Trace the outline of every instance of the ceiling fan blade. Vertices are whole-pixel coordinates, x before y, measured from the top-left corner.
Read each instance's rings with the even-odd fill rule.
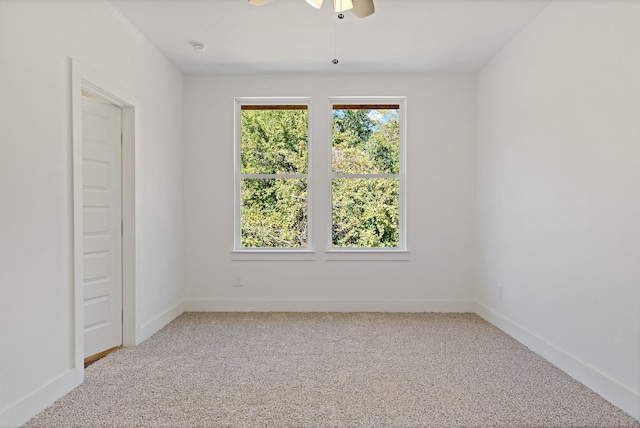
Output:
[[[248,3],[252,5],[259,6],[269,3],[274,0],[248,0]]]
[[[353,1],[351,0],[334,0],[334,10],[336,13],[343,12],[349,10],[353,8]]]
[[[315,8],[318,9],[322,6],[323,0],[306,0],[306,2]]]
[[[353,5],[352,12],[360,18],[363,18],[371,15],[375,12],[375,8],[373,0],[353,0]]]

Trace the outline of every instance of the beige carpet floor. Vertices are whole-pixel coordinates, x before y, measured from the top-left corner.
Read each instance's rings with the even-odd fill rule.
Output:
[[[640,423],[476,315],[468,314],[310,313],[185,313],[140,346],[119,350],[88,367],[84,383],[27,423],[26,427],[421,427],[557,427],[640,428]]]

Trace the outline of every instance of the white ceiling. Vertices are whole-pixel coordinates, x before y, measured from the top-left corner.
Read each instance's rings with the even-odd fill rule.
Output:
[[[348,11],[340,21],[333,11],[331,0],[326,0],[320,10],[314,9],[303,0],[277,0],[260,7],[249,5],[247,0],[110,0],[114,7],[185,73],[317,72],[463,72],[477,70],[549,4],[552,0],[375,0],[376,13],[362,20]],[[193,40],[208,44],[206,52],[194,52],[190,44]],[[336,55],[340,62],[335,66],[331,61]]]

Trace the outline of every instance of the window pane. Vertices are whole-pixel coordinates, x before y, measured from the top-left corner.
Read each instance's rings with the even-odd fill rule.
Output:
[[[350,174],[377,173],[398,174],[400,169],[399,153],[400,141],[400,134],[399,111],[396,107],[391,109],[333,109],[332,161],[332,169],[334,173]]]
[[[301,179],[241,179],[241,247],[246,248],[260,248],[307,247],[307,232],[308,228],[307,215],[307,180]]]
[[[241,174],[306,174],[308,161],[307,137],[308,129],[308,110],[268,110],[241,110]]]
[[[399,180],[394,178],[340,178],[332,180],[332,246],[343,248],[374,248],[378,247],[399,248]]]

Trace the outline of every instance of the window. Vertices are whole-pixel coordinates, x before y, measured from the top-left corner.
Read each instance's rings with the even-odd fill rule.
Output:
[[[320,150],[329,155],[320,161],[328,166],[321,174],[311,174],[311,138],[312,120],[310,98],[236,98],[235,123],[235,215],[233,260],[313,260],[315,256],[312,243],[312,204],[322,211],[318,216],[323,223],[316,230],[326,244],[324,255],[325,260],[409,260],[405,236],[405,162],[404,97],[379,97],[375,98],[330,98],[327,107],[316,119],[325,121],[327,133],[322,137]],[[311,193],[312,188],[320,188],[314,200]]]
[[[404,211],[404,128],[403,98],[386,99],[341,99],[335,98],[331,100],[332,110],[331,157],[331,228],[330,237],[332,249],[405,250]]]
[[[309,99],[236,99],[236,205],[235,250],[242,250],[304,250],[310,246],[309,209],[309,103]]]

